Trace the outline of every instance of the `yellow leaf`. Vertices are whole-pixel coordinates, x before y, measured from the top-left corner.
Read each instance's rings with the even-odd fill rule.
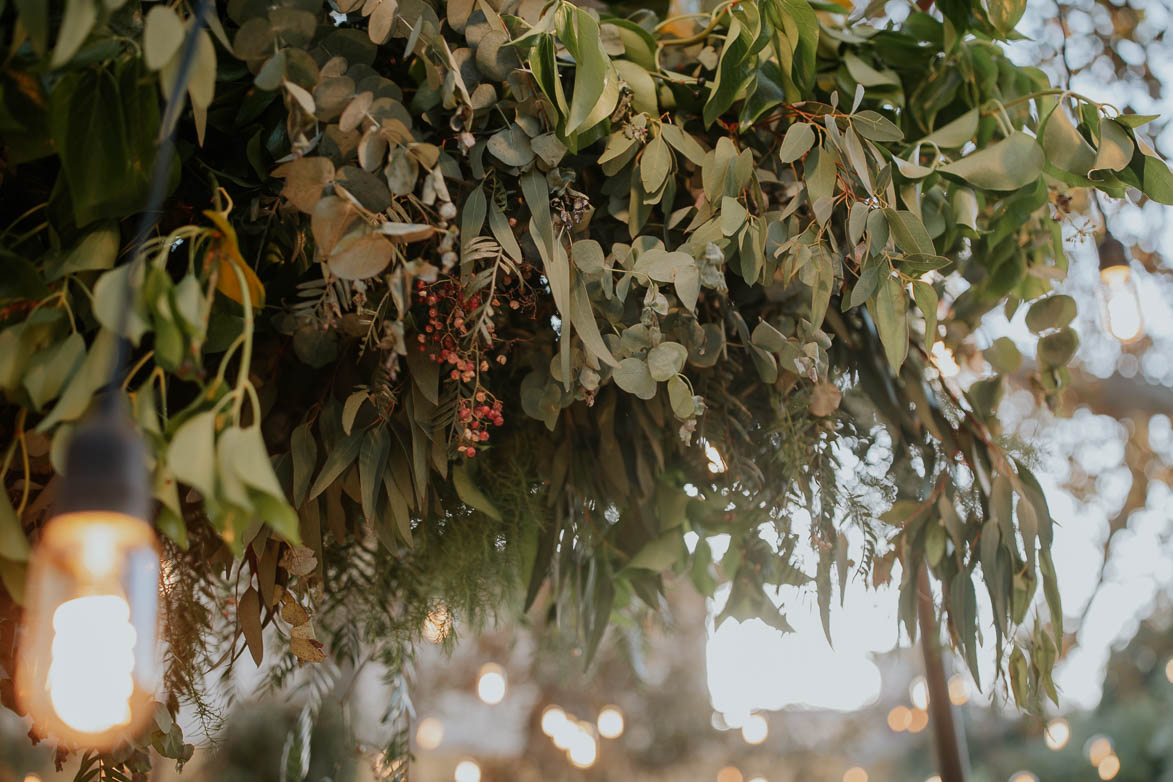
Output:
[[[205,210],[204,214],[215,224],[219,232],[218,245],[213,251],[218,262],[217,275],[217,290],[243,306],[244,302],[244,290],[241,286],[241,277],[243,277],[251,307],[259,309],[264,305],[265,291],[263,285],[255,273],[244,260],[240,252],[236,232],[227,218],[228,209],[221,211]]]

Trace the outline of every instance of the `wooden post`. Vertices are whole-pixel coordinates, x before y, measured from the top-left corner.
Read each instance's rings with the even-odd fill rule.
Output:
[[[927,568],[922,567],[919,574],[918,593],[918,611],[926,680],[929,697],[929,712],[941,782],[965,782],[965,769],[967,765],[963,759],[941,653],[940,640]]]

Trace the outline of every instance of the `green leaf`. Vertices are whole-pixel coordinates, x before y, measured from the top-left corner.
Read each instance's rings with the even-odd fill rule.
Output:
[[[1071,122],[1063,105],[1059,103],[1049,116],[1043,135],[1043,146],[1049,162],[1061,169],[1085,177],[1096,161],[1096,151]]]
[[[250,492],[250,503],[259,518],[288,542],[296,544],[300,542],[300,531],[297,515],[287,503],[284,491],[273,469],[272,462],[264,443],[259,424],[244,428],[232,426],[222,432],[216,446],[221,468],[229,467],[234,477],[256,493]],[[227,477],[222,472],[220,477],[223,484]]]
[[[809,123],[793,123],[787,130],[780,147],[779,154],[782,163],[787,164],[794,162],[807,153],[813,145],[815,140],[815,132]]]
[[[700,166],[704,164],[705,151],[692,135],[688,133],[675,124],[663,123],[661,127],[661,135],[668,143],[695,165]]]
[[[1037,354],[1039,360],[1045,367],[1056,368],[1066,366],[1075,354],[1079,344],[1078,334],[1070,328],[1065,328],[1060,331],[1042,338],[1038,343]]]
[[[486,146],[489,152],[502,162],[509,166],[520,167],[528,165],[535,158],[529,137],[519,125],[511,124],[510,126],[499,131],[489,138]]]
[[[889,364],[894,372],[898,372],[907,354],[908,348],[907,303],[902,285],[897,278],[886,276],[868,307],[873,316]]]
[[[360,450],[364,432],[357,431],[341,439],[329,450],[322,468],[308,493],[307,500],[313,500],[338,479],[342,474],[355,460]]]
[[[858,55],[848,52],[843,59],[844,64],[852,79],[866,87],[894,87],[898,88],[902,86],[898,75],[892,71],[885,69],[881,71],[876,69],[862,60]]]
[[[1143,167],[1143,185],[1141,189],[1149,198],[1162,204],[1173,205],[1173,175],[1165,162],[1158,158],[1150,155],[1145,155]]]
[[[665,381],[679,373],[683,367],[688,354],[687,350],[682,344],[666,341],[651,349],[647,357],[647,364],[650,376],[655,381],[660,382]]]
[[[686,381],[678,374],[668,379],[667,386],[671,408],[676,417],[683,420],[693,417],[696,412],[696,404],[691,390]]]
[[[51,68],[60,68],[72,59],[87,38],[97,19],[96,0],[66,0],[65,9],[61,19],[61,25],[50,63]]]
[[[640,176],[645,192],[652,194],[658,192],[669,174],[672,166],[671,155],[667,144],[661,136],[657,136],[647,144],[640,159]]]
[[[502,521],[501,513],[492,502],[471,479],[466,465],[460,464],[454,467],[452,473],[453,486],[462,502],[483,513],[496,521]]]
[[[600,333],[593,309],[584,283],[581,277],[575,280],[575,284],[571,291],[570,310],[571,320],[575,329],[586,348],[596,359],[610,366],[618,366],[618,362],[606,345]]]
[[[630,357],[622,360],[614,371],[612,376],[616,383],[621,389],[642,399],[647,400],[651,399],[655,396],[657,387],[656,382],[652,377],[647,363],[642,359],[634,357]]]
[[[167,451],[167,463],[176,479],[197,489],[206,497],[215,496],[216,477],[215,418],[213,412],[204,412],[193,416],[180,425],[173,435]]]
[[[24,374],[23,385],[36,409],[40,410],[60,393],[65,384],[73,375],[82,362],[85,354],[85,344],[83,336],[75,332],[63,341],[33,355],[30,360]]]
[[[1012,650],[1009,660],[1009,671],[1011,687],[1016,702],[1020,708],[1025,708],[1029,703],[1029,665],[1021,649],[1017,645]]]
[[[292,492],[294,505],[300,506],[304,502],[310,486],[310,481],[317,464],[318,447],[308,422],[303,422],[292,431],[291,438],[292,482]]]
[[[1026,317],[1026,324],[1031,331],[1037,334],[1047,330],[1066,327],[1077,315],[1077,306],[1075,300],[1067,295],[1057,294],[1035,301],[1028,310]]]
[[[909,211],[886,208],[883,211],[898,247],[908,253],[935,255],[936,251],[928,232],[919,217]]]
[[[184,28],[181,20],[174,10],[165,5],[154,5],[148,12],[145,18],[143,33],[143,55],[146,66],[153,71],[161,70],[168,63],[178,50],[184,39]]]
[[[0,491],[0,558],[15,562],[24,562],[28,560],[30,552],[29,544],[20,521],[9,499],[7,490]]]
[[[998,337],[990,347],[983,351],[983,355],[998,374],[1011,374],[1019,370],[1022,363],[1022,356],[1014,342],[1009,337]]]
[[[1100,135],[1100,144],[1091,170],[1101,170],[1120,171],[1129,165],[1135,149],[1135,145],[1128,133],[1121,125],[1107,118],[1101,118],[1099,129]]]
[[[929,283],[918,280],[913,282],[913,293],[914,299],[925,320],[925,330],[924,335],[926,348],[931,348],[938,338],[937,321],[937,313],[939,301],[936,291]]]
[[[628,562],[626,567],[630,569],[644,569],[659,573],[668,569],[678,562],[683,560],[687,553],[684,544],[682,535],[678,529],[671,529],[644,545]]]
[[[576,64],[575,85],[563,133],[568,136],[589,129],[593,123],[588,122],[592,114],[610,115],[615,105],[615,100],[611,100],[609,107],[605,98],[605,88],[608,81],[614,82],[618,79],[601,43],[598,22],[584,10],[564,5],[558,12],[563,15],[558,35],[561,41],[574,58]]]
[[[904,134],[901,129],[885,117],[877,112],[870,110],[864,110],[851,116],[852,126],[860,136],[876,142],[888,143],[903,140]]]
[[[721,200],[721,213],[720,222],[722,233],[726,236],[731,236],[736,233],[746,221],[748,213],[745,207],[735,198],[728,196],[723,196]]]
[[[706,128],[729,109],[740,94],[753,80],[755,68],[747,66],[746,59],[749,53],[754,37],[753,31],[745,26],[738,15],[734,15],[727,30],[725,40],[717,67],[717,72],[702,111],[703,122]]]
[[[977,151],[959,160],[939,168],[941,172],[962,178],[976,187],[989,190],[1015,190],[1037,180],[1043,169],[1044,161],[1043,151],[1034,138],[1021,131],[1017,131],[1008,138],[993,145]]]
[[[847,305],[852,308],[860,306],[873,296],[878,288],[880,283],[890,271],[887,263],[870,255],[864,262],[859,279],[853,288]]]
[[[812,294],[810,314],[810,322],[816,328],[821,327],[833,292],[835,272],[831,257],[820,247],[817,252],[812,253],[811,261],[813,274],[813,281],[811,287]]]
[[[977,133],[980,116],[980,111],[975,108],[937,129],[917,142],[917,146],[931,143],[942,149],[952,149],[961,147],[973,139]]]
[[[360,502],[364,517],[372,523],[377,522],[376,513],[378,492],[383,486],[383,479],[388,467],[391,442],[388,426],[378,425],[366,432],[361,444],[358,459],[360,486]]]
[[[996,29],[1005,37],[1011,33],[1024,14],[1026,7],[1026,0],[985,0],[988,17]]]
[[[101,329],[78,369],[71,377],[60,398],[49,413],[37,426],[37,431],[46,432],[62,421],[73,421],[82,417],[89,407],[93,395],[109,381],[109,374],[113,365],[117,347],[116,338],[109,330]]]

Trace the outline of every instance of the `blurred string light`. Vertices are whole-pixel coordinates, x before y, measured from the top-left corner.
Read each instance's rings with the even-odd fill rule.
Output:
[[[767,782],[767,780],[763,777],[755,777],[748,781],[751,782]]]
[[[1165,673],[1166,677],[1170,683],[1173,683],[1173,658],[1170,658],[1165,667]]]
[[[887,720],[890,729],[896,732],[903,732],[908,730],[912,721],[912,712],[908,707],[901,705],[893,708],[889,713]]]
[[[765,718],[759,713],[754,713],[746,720],[741,729],[742,736],[746,743],[753,745],[758,745],[764,742],[768,735],[768,724]]]
[[[1097,766],[1099,777],[1103,780],[1110,780],[1116,777],[1121,768],[1121,763],[1117,755],[1113,754],[1106,755]]]
[[[1104,328],[1121,343],[1133,342],[1143,336],[1144,328],[1137,288],[1131,273],[1128,257],[1122,243],[1106,231],[1105,237],[1098,247],[1101,281],[1098,291]]]
[[[480,782],[481,776],[481,770],[478,764],[470,758],[459,762],[456,767],[454,773],[454,778],[455,782]]]
[[[842,780],[844,782],[868,782],[868,775],[865,769],[857,766],[849,769],[844,773]]]
[[[444,724],[438,719],[429,717],[421,721],[417,729],[416,738],[417,743],[421,749],[428,750],[433,750],[440,746],[443,740],[444,732]]]
[[[969,701],[969,688],[967,680],[961,674],[956,674],[948,680],[948,691],[950,700],[954,705],[959,706],[963,705]]]
[[[624,731],[624,718],[620,709],[617,706],[609,705],[600,710],[596,723],[599,735],[608,739],[615,739],[621,736]]]
[[[910,699],[913,705],[918,709],[923,710],[927,709],[929,702],[929,696],[927,683],[924,677],[917,677],[911,684],[909,690]]]
[[[588,723],[580,723],[567,751],[568,757],[572,764],[581,769],[589,768],[596,762],[598,755],[598,746],[597,741]]]
[[[24,777],[24,782],[41,782],[41,778],[38,774],[34,773],[29,773]]]
[[[920,708],[912,710],[910,724],[908,729],[910,733],[919,733],[925,729],[928,725],[928,712]]]
[[[1029,771],[1020,771],[1013,774],[1010,779],[1010,782],[1039,782],[1038,777]]]
[[[1111,740],[1107,737],[1102,735],[1097,735],[1089,739],[1085,746],[1085,751],[1092,765],[1098,767],[1105,758],[1113,754],[1114,750]]]
[[[446,606],[439,606],[430,612],[425,622],[423,630],[424,638],[433,643],[441,643],[451,630],[451,619]]]
[[[726,766],[719,771],[717,775],[717,782],[743,782],[743,776],[738,768],[731,766]]]
[[[941,777],[937,775],[935,775],[924,781],[927,782],[942,782]]]
[[[498,665],[494,663],[486,663],[480,670],[477,683],[477,695],[485,703],[491,705],[499,704],[504,698],[506,691],[506,682],[505,671]]]
[[[556,705],[550,705],[543,710],[540,721],[540,726],[543,733],[551,739],[565,727],[567,720],[566,714],[561,708]]]
[[[1070,727],[1067,721],[1061,718],[1052,719],[1047,725],[1044,734],[1044,740],[1046,745],[1049,749],[1057,751],[1066,746],[1070,738]]]
[[[947,378],[951,378],[955,377],[959,374],[961,369],[954,356],[952,350],[941,341],[936,341],[933,345],[931,351],[932,362],[943,377]]]

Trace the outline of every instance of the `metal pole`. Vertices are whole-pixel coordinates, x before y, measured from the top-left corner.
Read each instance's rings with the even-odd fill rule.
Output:
[[[950,699],[941,652],[939,632],[935,616],[935,609],[927,569],[922,567],[919,574],[918,593],[918,611],[926,680],[929,697],[929,712],[941,782],[965,782],[965,767]]]

